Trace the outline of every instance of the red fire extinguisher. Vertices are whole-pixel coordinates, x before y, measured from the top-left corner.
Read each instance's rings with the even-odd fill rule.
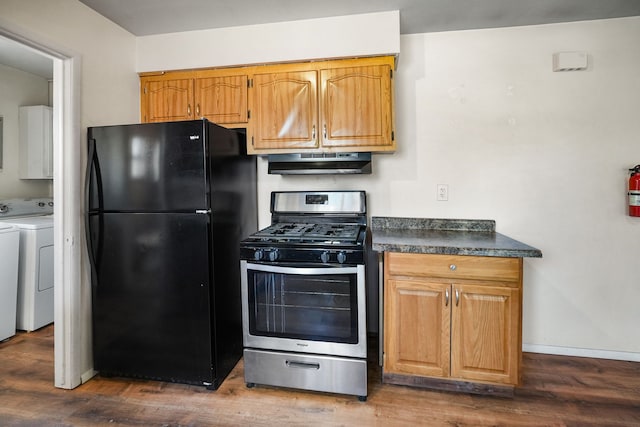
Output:
[[[633,169],[628,169],[631,173],[629,180],[629,189],[628,193],[629,201],[629,215],[631,216],[640,217],[640,165],[636,165]]]

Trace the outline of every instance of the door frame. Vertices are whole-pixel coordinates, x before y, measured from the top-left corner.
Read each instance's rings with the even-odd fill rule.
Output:
[[[51,40],[35,35],[4,21],[0,21],[0,35],[1,35],[53,60],[53,131],[54,175],[53,190],[55,203],[54,208],[54,323],[54,386],[71,390],[93,376],[91,348],[91,325],[89,276],[84,268],[86,257],[86,248],[82,225],[83,211],[83,163],[84,151],[81,142],[80,80],[81,74],[81,56],[65,47],[52,44]]]

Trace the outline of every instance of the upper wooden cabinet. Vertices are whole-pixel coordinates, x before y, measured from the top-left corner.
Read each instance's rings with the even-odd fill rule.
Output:
[[[196,78],[194,82],[195,105],[197,117],[205,117],[215,123],[223,124],[234,123],[247,123],[247,95],[248,77],[245,73],[244,75],[222,76],[217,76]]]
[[[237,68],[141,73],[140,78],[141,100],[141,122],[192,120],[204,117],[215,123],[228,127],[247,127],[247,153],[262,154],[308,152],[388,152],[395,151],[393,75],[395,57],[378,57],[253,66]]]
[[[159,122],[168,121],[189,120],[193,119],[193,79],[174,79],[170,80],[151,77],[147,78],[141,77],[141,118],[142,122]]]
[[[304,71],[296,72],[292,71],[255,74],[251,90],[252,116],[249,128],[248,144],[252,152],[264,152],[276,149],[287,149],[296,150],[314,148],[318,147],[317,133],[318,129],[317,106],[317,71]]]
[[[321,70],[320,122],[322,126],[321,146],[326,147],[366,147],[372,151],[382,151],[395,147],[393,135],[393,107],[391,83],[391,65],[373,65],[366,66]]]
[[[210,70],[141,75],[141,122],[150,122],[173,121],[199,119],[204,117],[213,122],[227,126],[234,125],[246,127],[247,119],[247,96],[248,76],[245,69]]]
[[[252,113],[248,133],[248,151],[255,154],[280,153],[307,151],[329,152],[334,151],[395,151],[393,104],[393,87],[392,83],[393,57],[351,60],[340,60],[301,64],[290,64],[267,67],[253,76],[253,83],[250,87],[250,109]]]

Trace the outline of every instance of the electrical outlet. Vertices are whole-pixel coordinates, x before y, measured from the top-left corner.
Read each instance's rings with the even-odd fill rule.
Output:
[[[437,200],[440,201],[448,201],[448,185],[446,184],[438,184],[437,187]]]

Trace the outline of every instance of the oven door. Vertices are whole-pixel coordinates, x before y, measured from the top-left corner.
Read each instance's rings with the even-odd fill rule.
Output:
[[[261,264],[241,261],[242,277],[242,298],[244,345],[251,348],[366,358],[365,265],[349,266],[328,266],[304,267]]]

